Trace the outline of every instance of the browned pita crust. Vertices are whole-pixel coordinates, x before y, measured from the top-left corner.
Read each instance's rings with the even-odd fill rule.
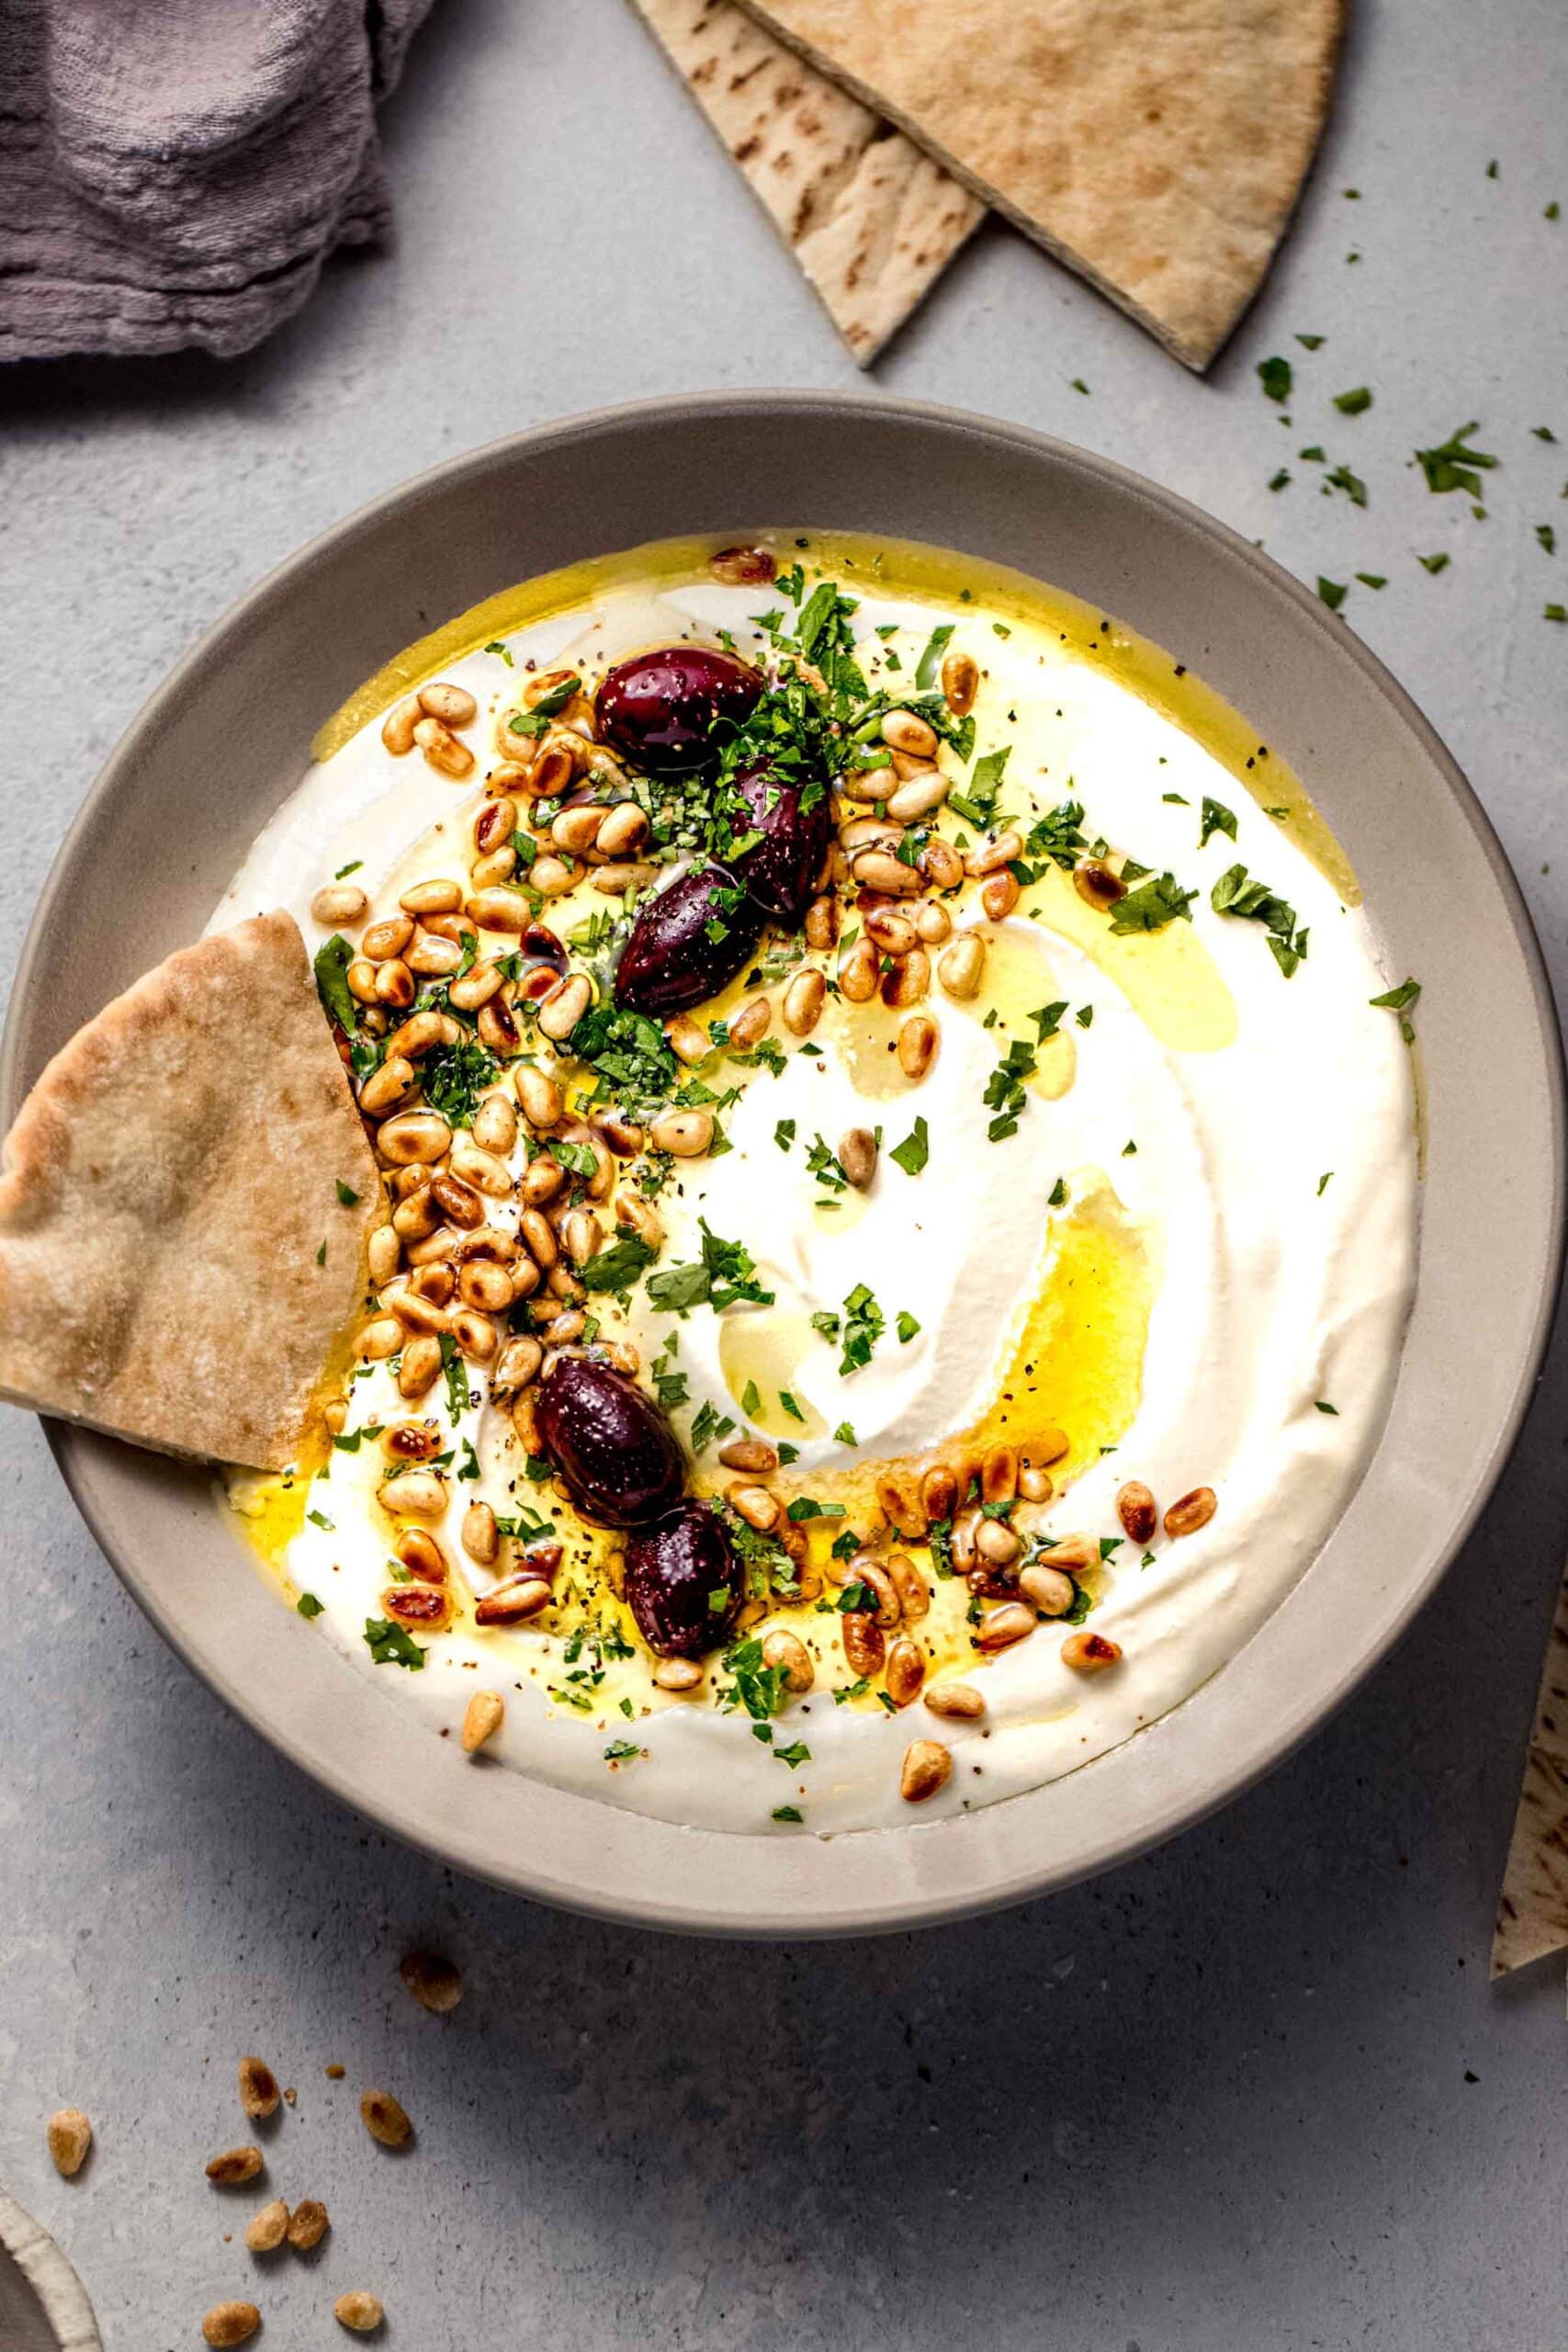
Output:
[[[167,1452],[277,1470],[297,1457],[332,1347],[351,1321],[363,1282],[367,1235],[382,1212],[378,1177],[294,921],[281,912],[256,918],[174,955],[84,1026],[40,1075],[6,1141],[0,1175],[0,1396]],[[359,1197],[339,1200],[338,1181]]]
[[[1495,1928],[1491,1966],[1493,1979],[1568,1945],[1568,1577],[1566,1573],[1559,1595],[1547,1652]]]
[[[1253,297],[1289,220],[1326,117],[1341,29],[1344,0],[743,0],[748,11],[902,130],[1055,255],[1081,273],[1196,369],[1209,365]]]
[[[636,0],[639,8],[818,292],[858,362],[867,366],[916,307],[984,215],[985,206],[917,147],[750,20],[729,0]]]

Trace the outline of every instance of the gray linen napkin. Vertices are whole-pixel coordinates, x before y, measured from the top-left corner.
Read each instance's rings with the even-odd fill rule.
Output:
[[[222,356],[248,350],[304,302],[333,248],[373,242],[386,231],[390,208],[375,128],[374,104],[394,85],[408,42],[431,0],[0,0],[0,358],[164,352],[195,345]]]

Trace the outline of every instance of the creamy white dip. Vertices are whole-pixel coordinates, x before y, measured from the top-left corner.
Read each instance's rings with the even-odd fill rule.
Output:
[[[988,980],[970,1004],[931,991],[941,1046],[920,1084],[898,1072],[894,1016],[832,1000],[807,1052],[790,1046],[783,1073],[725,1067],[715,1085],[739,1084],[722,1157],[682,1162],[660,1200],[667,1267],[699,1256],[702,1228],[746,1244],[776,1303],[671,1317],[634,1290],[626,1330],[649,1364],[674,1332],[689,1396],[673,1418],[683,1438],[702,1408],[798,1447],[789,1490],[843,1497],[847,1526],[867,1485],[856,1464],[914,1454],[995,1419],[1025,1329],[1049,1342],[1063,1427],[1114,1430],[1044,1512],[1051,1531],[1111,1540],[1089,1626],[1122,1647],[1116,1667],[1089,1678],[1062,1663],[1059,1622],[987,1661],[965,1656],[958,1600],[936,1588],[954,1631],[941,1669],[982,1690],[987,1712],[974,1723],[834,1698],[828,1664],[848,1680],[824,1605],[817,1688],[784,1707],[767,1743],[716,1700],[728,1679],[716,1666],[693,1699],[651,1690],[643,1661],[606,1660],[533,1627],[420,1635],[421,1670],[374,1663],[364,1634],[388,1585],[389,1526],[374,1498],[387,1462],[372,1438],[287,1488],[231,1481],[290,1597],[312,1596],[320,1632],[396,1702],[453,1735],[476,1687],[505,1694],[505,1724],[487,1752],[529,1774],[667,1819],[731,1831],[799,1836],[907,1823],[899,1761],[913,1738],[941,1739],[955,1769],[919,1818],[996,1801],[1066,1773],[1168,1712],[1228,1663],[1309,1566],[1359,1479],[1386,1411],[1413,1282],[1417,1176],[1412,1079],[1399,1017],[1370,1001],[1389,988],[1371,925],[1297,844],[1311,824],[1285,784],[1274,816],[1197,736],[1144,699],[1043,594],[1033,611],[895,591],[896,558],[853,620],[868,667],[893,653],[907,679],[938,622],[982,665],[976,749],[1011,743],[1002,803],[1022,829],[1069,797],[1084,805],[1086,829],[1196,892],[1189,921],[1124,941],[1051,869],[989,937]],[[479,699],[475,775],[461,785],[384,749],[375,719],[309,774],[257,842],[213,923],[286,905],[317,947],[312,895],[347,866],[382,914],[417,876],[463,871],[494,721],[529,671],[605,663],[684,633],[763,653],[751,616],[773,596],[658,571],[511,630],[436,670]],[[452,1422],[444,1386],[410,1407],[378,1363],[352,1382],[348,1431],[429,1415],[474,1445],[479,1479],[453,1480],[444,1545],[466,1575],[457,1531],[468,1502],[570,1518],[547,1487],[530,1486],[496,1407]],[[1036,1006],[1067,1003],[1012,1136],[987,1140],[987,1081]],[[1309,953],[1287,979],[1259,923],[1214,911],[1212,887],[1238,860],[1294,908]],[[1201,1484],[1218,1495],[1215,1516],[1197,1533],[1141,1547],[1121,1538],[1114,1496],[1133,1477],[1165,1504]],[[807,1172],[807,1148],[858,1125],[881,1129],[883,1155],[868,1194],[826,1191]],[[837,1313],[859,1284],[874,1295],[885,1326],[869,1362],[848,1374],[811,1317]],[[562,933],[606,903],[585,888],[544,913]],[[914,1175],[891,1158],[919,1117],[930,1156]],[[1205,798],[1235,823],[1198,843]],[[704,1491],[727,1483],[710,1448],[697,1464]]]

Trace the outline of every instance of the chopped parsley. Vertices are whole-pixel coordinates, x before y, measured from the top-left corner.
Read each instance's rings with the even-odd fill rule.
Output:
[[[1418,556],[1417,560],[1430,574],[1436,575],[1447,568],[1450,560],[1450,555],[1444,551],[1429,555]]]
[[[899,1310],[896,1323],[897,1335],[901,1345],[907,1345],[920,1332],[921,1325],[908,1310]]]
[[[421,1073],[426,1102],[455,1128],[470,1127],[482,1094],[499,1074],[499,1064],[486,1047],[475,1041],[466,1041],[454,1046],[437,1046],[424,1057]]]
[[[355,954],[348,940],[340,933],[333,933],[318,950],[312,963],[319,996],[330,1018],[346,1034],[352,1035],[357,1029],[358,1009],[346,983],[346,971]]]
[[[579,1277],[589,1292],[625,1293],[657,1259],[658,1251],[637,1234],[631,1232],[592,1255],[579,1270]]]
[[[411,1671],[423,1669],[426,1654],[413,1640],[406,1629],[390,1620],[367,1617],[363,1637],[376,1664],[393,1663]]]
[[[1317,575],[1316,588],[1319,597],[1330,610],[1337,612],[1343,604],[1348,592],[1348,583],[1336,582],[1322,575]]]
[[[852,1426],[846,1420],[840,1422],[833,1431],[834,1441],[852,1448],[858,1447],[858,1439]]]
[[[931,690],[937,683],[942,657],[954,632],[953,625],[942,625],[934,629],[919,658],[916,674],[917,688],[921,691]]]
[[[648,1277],[647,1295],[652,1306],[663,1312],[682,1313],[705,1303],[717,1314],[740,1300],[767,1306],[774,1303],[774,1294],[761,1287],[753,1259],[743,1244],[716,1237],[704,1219],[699,1219],[703,1235],[701,1260],[667,1269]]]
[[[929,1142],[927,1122],[923,1116],[916,1116],[912,1132],[902,1143],[891,1150],[889,1156],[909,1177],[917,1176],[926,1168],[929,1159]]]
[[[1237,836],[1237,821],[1235,814],[1228,807],[1205,795],[1201,800],[1200,848],[1204,847],[1215,832],[1223,833],[1234,842]]]
[[[803,1822],[804,1817],[798,1807],[793,1804],[784,1804],[773,1810],[771,1817],[775,1822],[798,1825]]]
[[[338,1201],[342,1205],[350,1206],[357,1204],[362,1196],[340,1178],[336,1180],[335,1186]]]
[[[303,1619],[311,1620],[323,1613],[324,1604],[312,1593],[302,1590],[296,1603],[297,1611]]]
[[[442,1333],[439,1338],[442,1370],[446,1387],[448,1410],[454,1421],[468,1409],[471,1401],[465,1362],[451,1334]]]
[[[842,1327],[842,1352],[839,1371],[842,1378],[867,1365],[885,1329],[885,1316],[869,1288],[864,1283],[856,1285],[844,1300],[844,1319]]]
[[[1285,978],[1292,978],[1307,953],[1308,932],[1297,929],[1294,909],[1257,878],[1250,878],[1244,864],[1231,865],[1214,885],[1210,899],[1215,912],[1260,922],[1269,933],[1269,944]]]
[[[1159,931],[1177,919],[1190,920],[1189,910],[1197,894],[1195,890],[1184,890],[1169,872],[1145,875],[1110,908],[1110,924],[1112,933]]]
[[[1288,358],[1275,355],[1258,363],[1257,372],[1266,397],[1280,405],[1289,398],[1292,386],[1292,370]]]
[[[1359,414],[1371,408],[1373,403],[1373,395],[1370,388],[1363,386],[1349,390],[1334,397],[1333,403],[1337,410],[1348,415]]]
[[[603,1752],[605,1762],[617,1762],[633,1760],[641,1757],[645,1751],[637,1742],[625,1739],[616,1739],[608,1744]]]
[[[1499,462],[1495,456],[1468,447],[1467,436],[1479,428],[1474,419],[1456,428],[1446,442],[1428,448],[1418,448],[1414,455],[1423,469],[1429,492],[1443,493],[1461,490],[1477,498],[1483,493],[1479,471],[1495,468]]]

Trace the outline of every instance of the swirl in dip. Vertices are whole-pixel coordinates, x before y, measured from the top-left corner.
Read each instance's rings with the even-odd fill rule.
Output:
[[[256,843],[214,923],[285,903],[300,920],[385,1169],[388,1203],[324,1455],[276,1481],[235,1475],[230,1496],[288,1598],[395,1697],[509,1766],[665,1818],[741,1833],[842,1832],[990,1803],[1067,1772],[1162,1715],[1228,1662],[1309,1565],[1354,1489],[1383,1420],[1413,1281],[1417,1167],[1408,1025],[1347,865],[1281,760],[1169,659],[1065,597],[931,551],[778,534],[744,551],[668,545],[515,591],[404,656],[328,729],[318,762]]]

